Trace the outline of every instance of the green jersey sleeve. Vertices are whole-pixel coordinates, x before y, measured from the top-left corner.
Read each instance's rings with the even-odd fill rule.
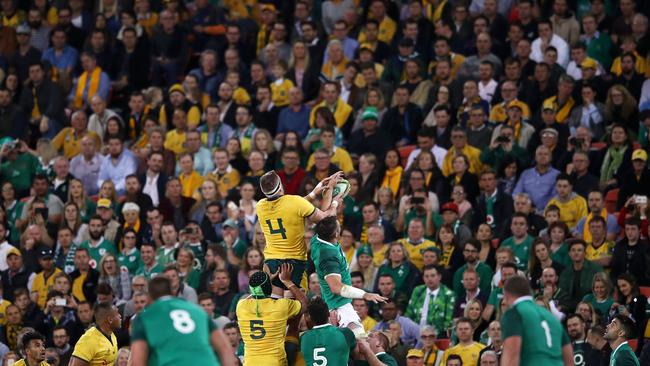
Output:
[[[501,325],[502,339],[504,340],[512,336],[523,336],[523,326],[521,317],[519,313],[514,309],[510,309],[504,313],[501,319]]]
[[[215,322],[208,316],[206,316],[206,318],[208,325],[209,334],[211,334],[215,331],[219,329],[218,328]],[[236,303],[236,301],[232,301],[235,303]]]
[[[140,340],[146,341],[147,340],[146,335],[145,328],[140,316],[136,316],[132,324],[131,329],[131,336],[130,334],[131,341]]]
[[[338,328],[343,334],[348,345],[350,349],[354,348],[356,345],[356,338],[353,332],[348,328]]]
[[[321,255],[319,266],[320,271],[323,275],[323,277],[329,274],[335,273],[336,274],[340,274],[339,269],[338,253],[336,251],[327,249],[321,246],[320,256]]]
[[[396,362],[395,358],[394,358],[386,353],[380,354],[382,355],[377,356],[378,360],[382,362],[387,366],[398,366],[397,362]]]

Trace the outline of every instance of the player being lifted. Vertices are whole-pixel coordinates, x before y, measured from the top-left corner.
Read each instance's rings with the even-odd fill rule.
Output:
[[[352,299],[362,299],[375,302],[385,302],[387,299],[377,294],[368,293],[363,290],[351,286],[351,277],[346,258],[339,244],[339,239],[341,228],[336,216],[329,216],[318,222],[315,229],[316,233],[311,240],[311,255],[318,277],[321,289],[321,294],[329,309],[332,322],[342,328],[349,327],[357,338],[365,338],[365,332],[359,316],[351,304]]]
[[[304,239],[305,219],[309,219],[312,223],[316,223],[329,216],[335,216],[338,203],[332,205],[332,197],[333,187],[343,174],[338,172],[320,182],[308,196],[304,198],[296,195],[285,195],[280,178],[273,170],[264,174],[260,179],[260,187],[262,192],[266,197],[258,202],[256,208],[258,219],[266,240],[266,246],[264,250],[265,264],[268,268],[269,273],[276,273],[282,263],[289,263],[293,266],[292,282],[300,287],[306,268],[307,253]],[[272,281],[274,297],[283,297],[283,290],[288,290],[277,277]],[[316,199],[322,193],[324,194],[320,202],[320,209],[313,206],[310,202]]]
[[[239,301],[236,307],[236,313],[244,346],[244,366],[284,366],[288,364],[285,349],[285,336],[288,320],[298,318],[306,309],[307,297],[292,281],[292,266],[287,263],[282,263],[278,272],[269,276],[266,272],[260,271],[253,274],[249,280],[250,296]],[[277,299],[270,299],[272,289],[271,282],[276,278],[283,283],[297,300],[285,298]]]

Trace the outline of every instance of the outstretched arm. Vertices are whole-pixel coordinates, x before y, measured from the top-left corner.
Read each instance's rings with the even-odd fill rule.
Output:
[[[331,273],[327,275],[326,274],[325,279],[331,290],[333,294],[339,295],[346,298],[357,299],[363,299],[367,301],[371,301],[375,303],[384,302],[388,299],[377,294],[365,292],[364,290],[356,288],[352,286],[346,285],[341,282],[341,274]]]
[[[293,270],[293,266],[287,263],[283,263],[280,267],[279,272],[279,279],[292,294],[296,300],[300,301],[301,305],[301,314],[306,312],[308,300],[305,294],[297,285],[295,285],[291,279],[291,275]]]

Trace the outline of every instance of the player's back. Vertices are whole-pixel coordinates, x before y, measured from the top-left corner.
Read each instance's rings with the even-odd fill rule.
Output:
[[[256,299],[249,297],[238,302],[236,312],[242,338],[245,347],[244,354],[244,366],[254,365],[262,366],[286,365],[287,361],[284,346],[286,332],[287,320],[299,314],[301,310],[301,304],[298,300],[286,299]]]
[[[201,307],[181,299],[168,297],[164,297],[147,307],[135,320],[134,327],[138,324],[144,328],[144,332],[149,348],[149,360],[148,365],[179,365],[187,363],[194,365],[218,366],[220,364],[215,355],[210,342],[210,333],[217,327]],[[134,334],[141,330],[133,329]]]
[[[300,340],[301,352],[305,360],[305,365],[346,365],[348,362],[350,349],[355,346],[356,342],[355,337],[351,330],[347,328],[337,328],[328,323],[323,325],[316,326],[302,335]]]
[[[306,260],[306,248],[304,240],[305,219],[313,214],[315,207],[305,199],[299,196],[293,195],[284,195],[271,201],[265,198],[259,201],[256,206],[256,210],[260,224],[265,236],[266,242],[266,246],[264,252],[266,259],[291,259]]]
[[[568,336],[559,321],[546,309],[536,304],[530,300],[525,300],[517,303],[505,313],[502,320],[502,326],[507,328],[513,326],[520,327],[520,332],[522,337],[521,350],[520,352],[521,360],[520,364],[530,366],[563,366],[562,349],[563,345],[569,343]]]

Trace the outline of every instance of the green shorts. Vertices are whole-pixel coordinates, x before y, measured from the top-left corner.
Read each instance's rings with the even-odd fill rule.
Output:
[[[291,259],[281,260],[283,259],[267,259],[264,263],[268,266],[270,273],[276,273],[279,269],[282,263],[288,263],[292,265],[293,269],[291,277],[292,282],[298,287],[302,287],[301,285],[304,280],[306,284],[305,274],[307,263],[306,261]],[[279,277],[277,277],[272,281],[272,285],[287,290],[286,286],[280,281]]]

